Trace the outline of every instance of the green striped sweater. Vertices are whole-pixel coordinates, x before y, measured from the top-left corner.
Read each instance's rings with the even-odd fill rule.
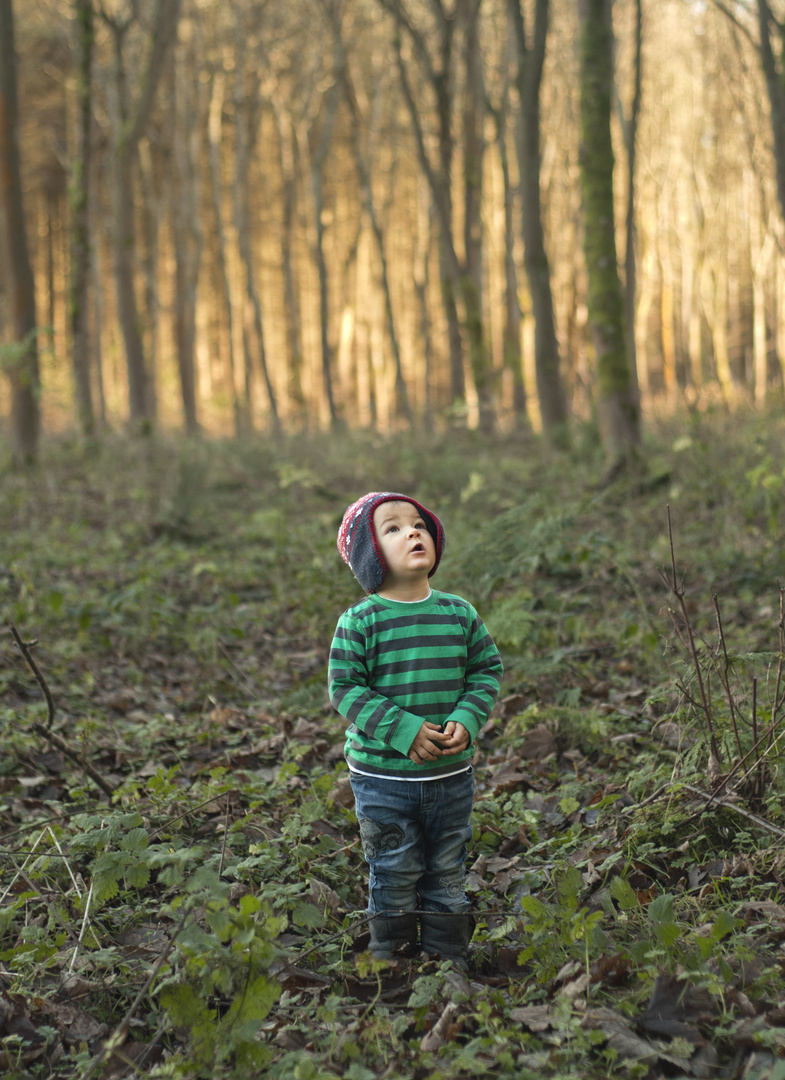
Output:
[[[499,691],[503,666],[497,649],[475,609],[459,596],[433,591],[427,599],[413,603],[398,602],[371,594],[346,610],[339,619],[330,652],[329,683],[331,703],[349,723],[345,752],[350,768],[369,774],[411,779],[423,774],[445,776],[465,770],[474,753],[474,740],[490,714]],[[443,726],[449,720],[460,722],[469,732],[471,743],[465,751],[430,763],[415,763],[406,755],[424,720]]]

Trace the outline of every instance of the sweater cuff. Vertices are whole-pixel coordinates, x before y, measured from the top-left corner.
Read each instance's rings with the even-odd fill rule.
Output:
[[[470,745],[474,744],[480,730],[481,726],[478,722],[473,712],[466,708],[458,707],[451,712],[445,723],[454,722],[460,723],[467,731],[470,737]]]
[[[389,741],[390,746],[405,756],[408,756],[409,751],[423,723],[422,719],[401,709],[400,719]]]

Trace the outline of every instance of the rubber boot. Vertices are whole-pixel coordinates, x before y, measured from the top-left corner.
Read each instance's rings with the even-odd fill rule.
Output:
[[[463,970],[468,970],[468,948],[476,923],[474,917],[469,914],[450,914],[434,912],[420,915],[421,939],[421,950],[431,956],[436,956],[453,961],[455,965]]]
[[[414,914],[405,913],[400,915],[379,915],[369,920],[370,939],[369,948],[376,959],[388,959],[394,955],[412,955],[416,952],[417,938],[417,918]]]

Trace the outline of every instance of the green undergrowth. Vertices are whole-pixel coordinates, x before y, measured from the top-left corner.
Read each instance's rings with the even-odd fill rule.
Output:
[[[49,444],[37,472],[0,476],[0,623],[26,640],[54,698],[54,746],[39,733],[50,722],[43,693],[5,628],[0,643],[0,1066],[13,1077],[128,1075],[317,1078],[561,1077],[746,1075],[777,1080],[784,1048],[782,858],[780,556],[785,502],[781,423],[773,419],[691,417],[648,436],[647,468],[605,487],[589,436],[571,454],[551,455],[530,435],[487,440],[470,434],[202,443],[108,438],[90,455],[67,443]],[[325,698],[326,655],[335,620],[360,592],[334,546],[341,515],[348,502],[370,489],[407,491],[433,508],[446,524],[448,544],[435,586],[467,596],[481,612],[505,657],[501,704],[479,739],[468,887],[477,922],[468,976],[422,957],[381,966],[366,954],[365,872],[341,754],[342,727]],[[667,583],[674,558],[685,609]]]

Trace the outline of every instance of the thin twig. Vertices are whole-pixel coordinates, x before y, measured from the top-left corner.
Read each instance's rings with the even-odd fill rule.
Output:
[[[80,946],[82,942],[87,929],[89,925],[89,917],[90,905],[93,893],[93,883],[91,882],[85,904],[85,910],[79,935],[69,967],[68,972],[69,977],[72,974]]]
[[[712,794],[705,792],[701,789],[689,784],[681,782],[678,786],[706,800],[706,805],[693,817],[698,816],[706,811],[711,803],[732,810],[761,827],[785,839],[785,831],[754,814],[726,798],[718,798]]]
[[[44,678],[33,658],[30,650],[38,644],[37,639],[27,643],[23,642],[15,626],[10,624],[9,629],[15,641],[44,695],[47,706],[47,729],[51,729],[55,713],[55,709],[52,695]]]
[[[207,805],[218,800],[225,795],[236,793],[238,789],[230,789],[229,791],[223,792],[204,801],[176,816],[168,819],[156,829],[149,832],[149,838],[157,836],[171,825],[182,819],[190,816],[198,810]]]
[[[683,578],[681,584],[677,576],[670,507],[668,504],[667,509],[668,526],[671,560],[671,577],[669,583],[672,592],[678,602],[687,636],[688,647],[698,682],[700,693],[700,697],[708,730],[711,751],[719,763],[720,759],[719,749],[714,732],[710,706],[708,701],[704,684],[702,671],[696,647],[691,624],[684,599],[685,593],[683,585]]]
[[[785,591],[779,581],[778,586],[780,595],[778,627],[779,653],[773,705],[769,730],[769,744],[771,744],[778,714],[785,700],[785,694],[781,700],[780,694],[783,683],[783,667],[785,663]]]
[[[760,738],[736,763],[725,776],[722,782],[722,788],[727,789],[730,781],[746,762],[751,755],[756,751],[760,742],[766,737],[767,733],[764,733]],[[770,755],[777,743],[781,741],[785,736],[785,728],[770,744],[767,748],[763,760]],[[750,776],[757,764],[757,762],[741,775],[738,782],[740,784]]]
[[[0,856],[7,856],[11,857],[24,855],[29,856],[36,853],[32,850],[8,849],[0,848]],[[46,858],[61,858],[67,862],[69,856],[63,853],[59,853],[48,851],[44,854]]]
[[[258,700],[261,696],[258,689],[247,677],[237,665],[225,645],[219,639],[218,644],[219,650],[221,651],[232,668],[236,673],[240,681],[249,692]]]
[[[0,905],[2,905],[13,886],[20,876],[25,877],[29,884],[29,880],[23,872],[29,861],[35,853],[35,851],[41,841],[47,830],[43,829],[37,840],[36,840],[21,867],[17,867],[17,872],[6,889],[0,897]],[[6,854],[12,857],[17,854],[24,854],[21,852],[7,852]]]
[[[43,676],[32,657],[30,649],[36,642],[24,643],[15,627],[11,625],[9,629],[26,662],[35,676],[36,680],[44,695],[47,705],[48,717],[46,726],[36,722],[31,723],[32,730],[48,741],[62,753],[84,770],[102,791],[111,799],[116,790],[100,775],[94,767],[75,751],[59,736],[51,730],[55,712],[53,700],[47,684]]]
[[[730,666],[718,598],[714,593],[712,599],[716,617],[719,643],[724,659],[724,666],[720,674],[720,679],[726,694],[727,701],[738,752],[742,754],[742,747],[738,729],[735,702],[730,685]]]
[[[110,1035],[105,1041],[103,1049],[92,1061],[89,1068],[82,1076],[82,1080],[89,1080],[98,1069],[103,1066],[112,1053],[112,1043],[120,1037],[132,1018],[167,959],[177,939],[184,929],[187,918],[192,914],[191,909],[187,908],[173,934],[142,987],[123,1018]]]
[[[660,799],[669,793],[670,783],[665,783],[655,790],[653,794],[642,801],[622,808],[621,813],[626,815],[649,805]]]
[[[78,896],[81,900],[82,893],[78,883],[69,863],[68,858],[64,853],[57,837],[49,825],[47,828],[52,839],[58,850],[59,856],[65,859],[65,866]],[[52,857],[52,853],[47,852],[46,857]]]
[[[229,811],[230,807],[229,794],[227,791],[226,796],[226,805],[224,821],[224,832],[220,859],[218,873],[218,877],[222,876],[226,851],[229,823]]]

